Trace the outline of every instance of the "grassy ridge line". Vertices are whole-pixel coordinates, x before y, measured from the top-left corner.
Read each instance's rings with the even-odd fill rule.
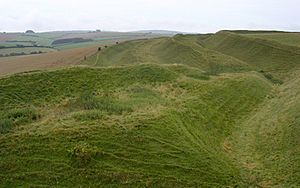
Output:
[[[2,105],[0,108],[4,109],[14,105],[24,103],[24,105],[30,103],[35,104],[35,101],[41,97],[42,101],[37,101],[37,103],[44,103],[48,100],[55,100],[61,96],[77,97],[74,89],[78,89],[78,93],[94,87],[101,88],[104,90],[125,85],[131,84],[135,82],[139,82],[143,83],[151,81],[155,81],[157,82],[176,77],[176,73],[162,67],[153,65],[141,65],[137,66],[101,68],[76,67],[56,71],[52,71],[25,73],[23,76],[23,73],[1,79],[1,90],[3,93],[0,100]],[[17,85],[13,85],[10,83],[17,83],[22,81],[22,79],[27,79],[28,83],[27,88],[18,87]],[[64,76],[66,77],[65,82],[68,83],[72,83],[77,84],[74,86],[71,85],[66,87],[63,83],[59,82],[59,78]],[[44,87],[33,89],[36,82],[41,84],[44,83]],[[86,77],[88,80],[80,79],[77,82],[73,82],[77,77],[82,78]],[[21,95],[21,101],[15,101],[17,95]],[[115,84],[111,83],[111,79],[115,81]],[[97,80],[101,78],[107,78],[102,80]],[[46,87],[46,85],[52,86],[54,87]],[[147,74],[150,70],[151,75]],[[7,90],[11,90],[8,94]],[[83,72],[87,70],[87,73]],[[37,96],[33,98],[32,96]]]
[[[257,104],[261,103],[272,87],[270,83],[256,73],[226,74],[203,79],[201,77],[189,76],[190,72],[196,72],[195,67],[189,71],[189,66],[138,65],[110,68],[74,68],[55,71],[16,75],[0,79],[1,89],[0,101],[5,104],[0,111],[4,114],[8,111],[15,108],[35,108],[42,118],[15,127],[8,133],[0,135],[0,166],[2,170],[0,174],[0,182],[5,186],[40,186],[44,185],[61,187],[79,185],[85,186],[140,187],[150,186],[159,187],[176,187],[198,186],[205,187],[240,186],[244,185],[239,174],[239,169],[227,155],[222,143],[235,129],[237,121],[248,114]],[[85,95],[86,91],[90,91],[93,95]],[[21,87],[20,80],[24,83]],[[103,105],[103,100],[108,101]]]
[[[209,48],[237,58],[242,60],[250,64],[255,66],[256,68],[275,75],[275,77],[283,79],[288,76],[289,72],[299,66],[299,62],[300,58],[299,48],[295,47],[288,46],[267,40],[252,38],[228,32],[220,32],[215,35],[209,38],[204,40],[205,46]]]
[[[269,30],[222,30],[222,31],[234,33],[241,34],[283,34],[281,33],[286,34],[297,33],[299,32],[291,32],[285,31]]]
[[[299,84],[300,82],[298,69],[291,80],[279,87],[275,87],[272,93],[265,102],[261,104],[259,108],[250,116],[247,119],[235,133],[232,140],[233,150],[232,155],[240,160],[240,164],[243,168],[242,173],[245,180],[249,185],[263,187],[273,187],[277,186],[282,187],[299,187],[300,183],[299,179],[300,175],[300,157],[299,141],[300,127],[299,129],[300,121],[299,114],[300,102],[299,104],[300,99],[298,94],[300,90]]]
[[[199,42],[202,36],[198,37],[197,35],[187,36],[178,35],[172,38],[164,38],[126,42],[103,50],[100,54],[96,65],[101,66],[123,65],[128,64],[146,63],[169,64],[183,64],[198,68],[213,74],[225,72],[230,72],[243,71],[251,69],[249,65],[237,59],[202,47]],[[95,55],[83,63],[84,64],[94,65],[96,60],[97,55]]]
[[[300,33],[266,33],[264,34],[245,34],[247,37],[258,38],[269,40],[281,43],[285,45],[294,46],[300,47]]]

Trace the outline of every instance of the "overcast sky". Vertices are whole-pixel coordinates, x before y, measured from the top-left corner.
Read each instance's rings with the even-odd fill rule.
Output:
[[[193,32],[214,32],[223,29],[270,29],[283,30],[300,31],[300,0],[195,0],[0,0],[0,31],[23,31],[29,29],[37,31],[68,30],[83,30],[96,29],[122,31],[154,29],[160,29]]]

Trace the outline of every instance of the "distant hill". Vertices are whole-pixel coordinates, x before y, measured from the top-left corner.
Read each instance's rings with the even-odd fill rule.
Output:
[[[222,30],[224,31],[240,34],[258,34],[265,33],[263,34],[270,33],[295,33],[293,32],[286,31],[270,30]]]
[[[173,31],[163,30],[141,30],[139,31],[134,31],[132,32],[141,33],[148,33],[157,34],[170,35],[174,35],[184,33],[186,32]]]

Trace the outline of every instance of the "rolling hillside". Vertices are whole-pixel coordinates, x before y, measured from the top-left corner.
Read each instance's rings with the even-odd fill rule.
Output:
[[[106,48],[88,58],[78,66],[54,70],[20,73],[0,78],[0,176],[0,186],[5,187],[153,187],[300,187],[300,144],[299,139],[300,129],[299,110],[300,76],[298,48],[269,40],[250,37],[241,34],[224,31],[211,35],[184,35],[126,42]]]
[[[293,33],[285,32],[279,33],[281,32],[272,33],[266,32],[268,33],[245,33],[245,36],[256,38],[258,38],[275,41],[283,44],[292,46],[296,46],[300,47],[300,34],[299,32]]]
[[[198,41],[202,39],[202,36],[193,35],[187,37],[183,35],[178,35],[172,38],[161,38],[149,40],[144,40],[132,41],[116,45],[108,49],[105,49],[101,52],[88,59],[87,62],[82,62],[85,64],[100,66],[108,66],[132,64],[143,63],[172,64],[184,64],[192,67],[199,68],[210,73],[235,72],[235,71],[250,70],[250,66],[247,64],[237,59],[205,48],[200,45]]]
[[[254,66],[259,70],[273,74],[276,77],[283,79],[289,74],[289,72],[299,66],[300,62],[300,48],[291,46],[284,45],[279,43],[268,40],[257,38],[252,38],[241,35],[236,34],[229,32],[221,31],[213,36],[204,40],[204,44],[207,48],[215,50],[220,52],[237,58]]]

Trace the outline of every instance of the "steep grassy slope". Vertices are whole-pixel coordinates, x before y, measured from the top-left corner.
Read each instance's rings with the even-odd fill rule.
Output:
[[[0,79],[0,101],[1,105],[0,126],[0,178],[1,186],[50,186],[69,187],[73,186],[92,187],[98,186],[125,187],[175,187],[196,187],[247,186],[240,173],[240,166],[229,156],[226,139],[237,129],[240,121],[265,99],[272,87],[271,83],[257,73],[252,72],[220,75],[207,77],[198,69],[180,65],[152,65],[146,64],[109,68],[74,68],[55,71],[16,75]]]
[[[258,34],[246,34],[246,36],[255,38],[259,38],[263,39],[272,40],[283,44],[292,46],[296,46],[300,47],[300,33],[262,33]]]
[[[161,38],[157,39],[133,41],[120,44],[104,50],[86,61],[84,64],[103,66],[108,66],[129,64],[146,63],[169,64],[183,64],[198,68],[210,73],[234,72],[238,71],[249,70],[250,66],[243,62],[234,58],[202,47],[200,42],[203,38],[207,38],[208,36],[203,37],[202,35],[190,35],[186,36],[182,35],[178,35],[172,38]]]
[[[299,138],[300,132],[300,118],[299,114],[300,108],[300,86],[299,71],[295,71],[293,78],[286,83],[279,87],[275,87],[267,100],[244,121],[234,135],[232,141],[232,155],[240,161],[240,164],[243,168],[242,173],[245,180],[249,185],[261,187],[300,187],[300,157],[300,142]]]
[[[205,46],[209,48],[223,53],[237,58],[246,62],[263,71],[270,73],[278,78],[283,79],[288,75],[290,71],[294,69],[300,65],[300,48],[285,45],[271,41],[256,38],[252,38],[241,35],[235,34],[230,32],[226,32],[222,31],[204,41]]]

